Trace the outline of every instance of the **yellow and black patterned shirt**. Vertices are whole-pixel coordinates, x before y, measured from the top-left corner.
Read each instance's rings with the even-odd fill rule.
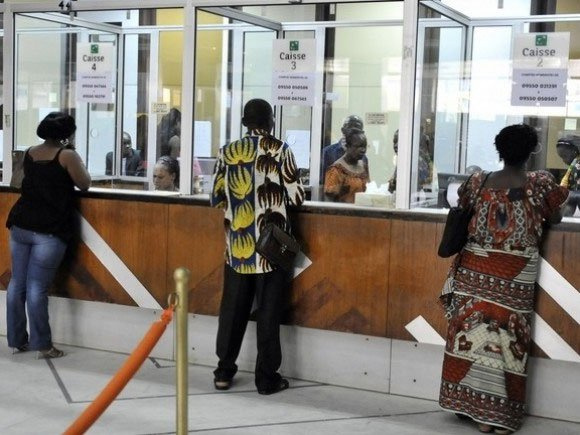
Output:
[[[300,205],[304,199],[304,189],[299,179],[295,159],[289,145],[260,130],[250,132],[244,137],[225,146],[220,150],[215,168],[211,198],[212,206],[225,209],[226,255],[226,262],[239,273],[246,274],[266,273],[273,270],[273,266],[255,251],[255,244],[266,222],[271,222],[283,228],[287,227],[287,205]]]

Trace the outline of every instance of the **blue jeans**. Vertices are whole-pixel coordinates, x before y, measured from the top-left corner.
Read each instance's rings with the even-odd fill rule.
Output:
[[[48,290],[55,276],[66,250],[66,243],[54,235],[32,232],[12,225],[10,232],[10,245],[12,260],[12,275],[7,292],[7,330],[8,346],[14,348],[23,346],[28,343],[31,350],[43,350],[50,349],[52,345],[51,330],[49,325],[48,304]],[[30,329],[30,338],[27,332],[27,322],[26,309],[28,313],[28,321]]]

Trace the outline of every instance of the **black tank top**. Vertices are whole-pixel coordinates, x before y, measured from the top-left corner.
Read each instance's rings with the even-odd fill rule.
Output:
[[[24,172],[20,197],[9,213],[6,225],[9,229],[13,224],[23,229],[41,233],[52,234],[68,242],[75,231],[74,184],[66,169],[59,162],[60,149],[52,160],[34,161],[26,150],[23,164]]]

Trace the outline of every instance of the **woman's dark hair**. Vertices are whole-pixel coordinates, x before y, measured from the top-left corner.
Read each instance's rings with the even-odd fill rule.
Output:
[[[156,163],[162,166],[166,169],[169,174],[175,174],[174,185],[179,188],[180,169],[178,160],[168,155],[164,155],[159,158]]]
[[[495,138],[495,145],[499,155],[500,159],[509,165],[519,165],[525,163],[531,154],[538,145],[538,136],[536,130],[532,127],[526,124],[516,124],[503,128]]]
[[[346,144],[346,146],[348,146],[352,143],[352,139],[359,137],[363,138],[366,142],[366,138],[365,131],[361,129],[357,128],[347,128],[344,133]]]
[[[37,136],[45,140],[47,139],[60,140],[66,139],[72,136],[76,130],[76,125],[73,117],[63,112],[50,112],[39,124],[36,132]]]

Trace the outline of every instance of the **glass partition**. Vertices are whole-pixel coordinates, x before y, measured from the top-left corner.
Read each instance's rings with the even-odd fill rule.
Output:
[[[342,127],[346,118],[355,115],[362,119],[367,145],[365,158],[369,176],[367,182],[373,186],[367,193],[380,193],[391,199],[386,205],[393,205],[391,194],[388,190],[388,183],[396,174],[396,153],[394,142],[399,125],[402,47],[402,25],[398,23],[386,23],[381,26],[358,26],[340,27],[333,30],[332,35],[333,52],[325,57],[325,96],[323,132],[325,136],[322,151],[322,162],[331,153],[329,147],[344,147],[344,138]],[[322,199],[333,200],[325,192],[324,185],[329,168],[324,166],[321,170]],[[378,44],[373,41],[389,41],[389,44]],[[362,198],[361,205],[369,205],[369,202]],[[395,19],[401,19],[402,15],[395,14]],[[379,8],[393,5],[376,5]]]
[[[75,117],[78,126],[75,141],[77,150],[87,165],[90,172],[97,175],[105,173],[105,155],[114,149],[116,129],[110,127],[116,125],[116,95],[117,47],[118,41],[116,33],[86,27],[55,14],[17,14],[15,18],[15,109],[14,150],[23,150],[40,142],[36,134],[36,125],[51,111],[65,111]],[[86,54],[86,45],[91,50],[106,51],[107,66],[102,77],[93,76],[85,82],[87,89],[99,86],[103,86],[103,91],[89,92],[76,92],[80,82],[77,77],[77,58]]]
[[[458,173],[463,159],[461,144],[462,123],[468,104],[464,91],[464,64],[466,26],[420,5],[419,11],[417,77],[417,93],[420,95],[416,112],[412,146],[410,203],[412,207],[439,207],[444,205],[443,191],[450,177]]]
[[[324,193],[322,159],[323,149],[338,142],[343,151],[342,124],[345,117],[354,114],[367,121],[364,127],[368,145],[365,161],[370,173],[369,181],[387,193],[387,184],[395,169],[392,139],[398,127],[402,47],[402,2],[372,2],[368,3],[244,7],[234,12],[228,8],[208,8],[197,13],[194,152],[203,169],[204,161],[215,158],[218,147],[242,134],[241,115],[243,106],[250,98],[262,98],[271,101],[272,74],[272,42],[277,38],[291,40],[314,40],[318,57],[316,75],[322,107],[287,104],[275,106],[276,120],[275,134],[289,143],[297,159],[303,181],[309,188],[310,199],[328,200]],[[206,144],[203,134],[213,139],[210,145]]]
[[[263,98],[270,101],[271,55],[272,40],[276,38],[276,31],[243,21],[244,15],[228,16],[227,10],[221,11],[226,15],[199,10],[196,16],[197,24],[195,70],[193,143],[194,155],[192,172],[194,193],[208,193],[211,187],[211,181],[216,157],[221,146],[240,137],[244,132],[241,120],[243,105],[252,98]]]
[[[175,123],[181,105],[183,12],[179,9],[148,9],[150,10],[80,11],[72,18],[67,14],[43,13],[15,14],[15,107],[14,150],[22,150],[39,142],[35,132],[36,125],[49,111],[62,110],[74,116],[77,123],[76,148],[87,165],[96,186],[137,189],[153,189],[152,170],[156,160],[167,147],[169,140],[173,140],[175,156],[179,157],[179,125]],[[86,70],[86,49],[108,50],[106,69],[101,78]],[[98,97],[80,94],[78,89],[95,89],[100,86],[103,91]],[[119,96],[117,89],[123,90]]]
[[[432,1],[423,1],[420,7],[416,92],[418,96],[414,127],[411,197],[411,207],[449,207],[460,183],[476,170],[494,171],[502,167],[494,145],[495,136],[505,126],[523,122],[536,128],[542,147],[532,154],[528,162],[527,170],[549,170],[559,182],[563,179],[571,162],[556,148],[557,141],[563,138],[572,143],[570,147],[580,154],[579,102],[580,98],[579,75],[580,56],[577,48],[580,29],[580,4],[556,0],[548,4],[532,0],[507,0],[503,7],[496,2],[467,3],[454,0],[444,0],[452,9]],[[540,54],[522,68],[520,43],[529,40],[534,49],[560,40],[564,55],[555,60]],[[421,184],[421,165],[427,148],[432,149],[432,179],[429,185]],[[544,82],[538,68],[548,68],[543,71],[561,79]],[[568,207],[566,215],[580,217],[579,207]],[[533,78],[522,82],[521,74]],[[542,19],[542,15],[550,15],[550,20]],[[561,71],[554,75],[555,68]]]

